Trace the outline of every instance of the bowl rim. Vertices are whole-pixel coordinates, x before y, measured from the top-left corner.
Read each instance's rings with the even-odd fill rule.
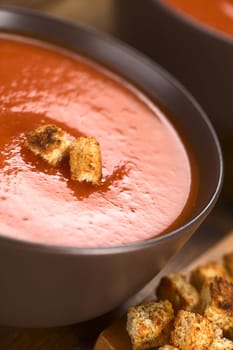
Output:
[[[153,5],[153,6],[157,6],[163,11],[170,16],[171,16],[177,20],[190,27],[207,36],[224,43],[232,45],[233,43],[233,36],[232,36],[217,29],[196,19],[190,15],[182,12],[178,10],[175,6],[171,6],[164,1],[162,0],[150,0]]]
[[[84,31],[93,37],[97,37],[107,45],[113,45],[120,53],[123,49],[129,56],[133,56],[141,66],[149,65],[156,73],[160,75],[162,79],[167,81],[173,89],[178,90],[188,102],[189,104],[193,106],[200,116],[203,122],[207,127],[212,138],[216,149],[216,157],[218,165],[218,174],[215,189],[203,209],[198,212],[192,219],[186,219],[185,223],[179,227],[169,232],[146,240],[142,240],[122,245],[114,246],[92,247],[81,247],[57,245],[34,242],[0,235],[0,240],[7,244],[13,244],[20,248],[21,247],[35,251],[42,251],[57,254],[61,253],[71,255],[99,255],[118,254],[124,252],[134,251],[152,246],[156,243],[170,239],[172,236],[181,234],[184,230],[188,230],[192,226],[208,213],[214,205],[220,193],[223,182],[223,157],[219,141],[216,133],[209,119],[199,104],[183,85],[159,65],[144,55],[128,45],[119,40],[97,30],[89,27],[85,25],[70,21],[46,14],[41,13],[36,11],[15,6],[4,6],[0,5],[0,14],[17,15],[28,18],[32,17],[41,20],[47,20],[54,24],[73,28],[78,31]],[[12,34],[17,32],[6,30],[4,31],[0,26],[0,32]],[[34,37],[37,40],[46,41],[46,39]],[[18,34],[28,36],[27,34],[18,32]],[[59,47],[58,43],[54,42],[53,44]],[[48,39],[47,43],[50,43]]]

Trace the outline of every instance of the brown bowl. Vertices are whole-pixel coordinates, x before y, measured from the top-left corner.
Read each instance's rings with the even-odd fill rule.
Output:
[[[167,262],[184,244],[207,216],[213,207],[220,192],[223,174],[222,156],[216,135],[208,119],[193,98],[169,75],[149,60],[124,45],[96,32],[66,22],[30,12],[17,9],[0,8],[0,30],[2,31],[27,35],[53,43],[89,57],[109,68],[137,86],[173,113],[192,150],[197,162],[201,179],[196,200],[189,216],[178,229],[153,239],[123,246],[106,248],[90,248],[60,247],[42,244],[36,244],[0,236],[0,274],[1,278],[0,299],[0,323],[13,326],[42,327],[65,325],[94,318],[110,311],[119,306],[143,287],[162,269]]]

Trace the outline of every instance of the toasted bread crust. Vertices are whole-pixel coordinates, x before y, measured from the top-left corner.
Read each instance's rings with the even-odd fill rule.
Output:
[[[100,147],[98,141],[93,137],[78,137],[72,145],[70,149],[70,163],[71,179],[76,181],[83,182],[88,182],[98,186],[101,182],[102,174],[102,164]]]
[[[36,155],[38,155],[42,158],[48,163],[53,166],[57,166],[64,156],[68,155],[70,145],[70,141],[67,136],[65,132],[60,128],[55,125],[51,124],[47,124],[39,127],[27,133],[25,138],[24,145],[29,149]]]
[[[220,277],[215,277],[204,285],[201,292],[201,303],[204,316],[217,325],[222,329],[225,336],[232,338],[233,332],[233,283]]]
[[[199,306],[199,295],[197,291],[194,286],[189,283],[184,276],[178,273],[171,273],[161,279],[160,283],[157,289],[157,295],[159,299],[164,300],[168,300],[172,303],[175,313],[182,309],[190,311],[197,311]]]
[[[196,314],[185,310],[180,310],[178,313],[174,323],[174,330],[172,331],[171,338],[173,344],[179,348],[183,350],[208,350],[211,344],[215,338],[215,332],[211,322],[200,314]]]
[[[191,273],[190,278],[190,282],[195,286],[198,291],[200,291],[204,283],[210,279],[216,276],[220,276],[226,279],[230,278],[230,277],[227,271],[223,265],[223,264],[216,262],[212,261],[195,268]]]
[[[164,301],[156,302],[152,301],[135,307],[130,307],[127,314],[127,324],[126,328],[131,339],[131,342],[134,350],[141,350],[162,346],[169,343],[170,334],[174,317],[173,307],[169,301]]]

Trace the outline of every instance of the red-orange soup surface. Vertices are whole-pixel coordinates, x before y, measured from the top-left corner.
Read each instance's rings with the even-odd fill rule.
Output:
[[[0,164],[0,234],[10,237],[40,243],[66,246],[89,247],[117,246],[132,242],[148,239],[165,232],[184,213],[190,198],[192,179],[191,165],[187,152],[177,132],[160,109],[142,94],[119,78],[94,64],[74,54],[28,39],[2,34],[0,38],[0,143],[1,147]],[[70,180],[68,161],[63,161],[58,168],[52,167],[23,147],[25,133],[41,125],[53,123],[61,127],[72,136],[86,135],[96,137],[101,147],[103,166],[103,179],[100,187],[75,182]]]
[[[176,9],[182,13],[187,15],[203,24],[208,26],[213,29],[219,31],[228,35],[233,36],[233,0],[161,0],[165,3]]]

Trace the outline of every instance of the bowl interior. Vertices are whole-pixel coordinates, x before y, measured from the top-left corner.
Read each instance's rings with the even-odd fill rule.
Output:
[[[132,49],[119,42],[114,41],[110,38],[88,29],[33,13],[27,10],[0,8],[0,30],[7,32],[16,33],[29,36],[47,41],[79,53],[96,61],[118,74],[130,82],[135,85],[151,98],[157,101],[173,115],[175,122],[188,144],[198,165],[199,179],[200,178],[197,198],[193,205],[192,211],[189,218],[185,224],[197,218],[210,209],[216,200],[221,188],[223,168],[221,152],[217,138],[212,126],[200,107],[184,88],[159,66]]]
[[[180,84],[162,69],[151,61],[123,44],[91,30],[24,10],[0,8],[0,31],[22,34],[47,41],[82,54],[98,62],[132,83],[170,112],[178,129],[188,144],[197,163],[199,176],[198,194],[189,217],[183,225],[173,232],[150,240],[119,247],[91,249],[80,249],[30,244],[6,238],[0,238],[0,253],[1,257],[0,272],[2,283],[0,303],[1,312],[0,319],[2,324],[25,326],[57,326],[87,320],[112,310],[138,291],[153,278],[187,240],[213,207],[220,192],[223,174],[222,157],[218,141],[212,126],[199,106]],[[17,298],[14,296],[17,289]]]

